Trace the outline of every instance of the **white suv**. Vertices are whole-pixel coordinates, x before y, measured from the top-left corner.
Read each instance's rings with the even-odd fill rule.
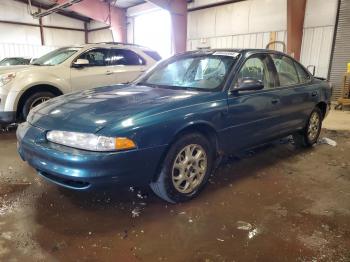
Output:
[[[75,91],[116,84],[129,82],[135,79],[143,72],[160,60],[160,56],[154,51],[144,47],[134,45],[115,43],[100,43],[98,44],[90,44],[60,48],[49,53],[35,60],[31,65],[6,67],[0,68],[0,125],[8,124],[26,119],[30,109],[43,102],[53,97]]]

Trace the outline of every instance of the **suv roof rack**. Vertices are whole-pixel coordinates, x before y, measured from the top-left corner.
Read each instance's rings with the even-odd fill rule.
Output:
[[[140,45],[131,43],[115,42],[100,42],[98,43],[94,43],[97,44],[108,44],[123,45],[127,45],[140,47],[144,48],[148,48],[147,47]]]

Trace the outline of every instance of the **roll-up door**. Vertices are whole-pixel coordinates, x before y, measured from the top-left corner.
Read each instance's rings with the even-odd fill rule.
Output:
[[[344,75],[347,69],[347,63],[350,63],[350,0],[340,0],[340,4],[339,9],[336,36],[334,46],[333,54],[330,72],[330,80],[334,87],[333,94],[333,100],[341,96]]]

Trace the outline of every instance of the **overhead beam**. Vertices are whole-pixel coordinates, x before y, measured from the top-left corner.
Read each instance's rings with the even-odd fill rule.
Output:
[[[41,12],[34,13],[31,15],[35,18],[37,18],[44,17],[51,14],[56,13],[59,11],[61,11],[66,8],[72,5],[82,1],[83,0],[72,0],[68,1],[65,1],[67,2],[58,5],[54,5],[48,9]]]
[[[215,2],[214,3],[198,6],[199,7],[188,8],[188,12],[191,12],[206,9],[221,6],[230,4],[240,2],[245,1],[247,0],[227,0],[223,1]]]
[[[110,24],[111,28],[113,31],[114,40],[118,42],[126,42],[127,29],[126,20],[126,13],[124,9],[121,9],[111,5],[103,1],[97,0],[85,0],[69,7],[68,9],[82,15],[101,22]],[[66,2],[65,0],[58,0],[56,1],[58,4]]]
[[[287,52],[296,59],[300,61],[301,48],[302,44],[303,30],[304,21],[306,5],[306,0],[287,0]]]
[[[79,15],[72,12],[68,12],[60,10],[60,11],[57,12],[58,14],[71,18],[86,22],[90,22],[91,19],[90,18]],[[32,5],[32,6],[44,9],[49,9],[53,7],[53,5],[49,5],[37,2],[38,1],[33,0],[31,1]],[[13,0],[19,2],[26,4],[28,4],[28,0]]]
[[[84,32],[84,29],[74,28],[58,26],[43,25],[42,23],[41,26],[39,21],[39,24],[30,23],[20,22],[14,21],[0,20],[0,23],[8,24],[19,25],[29,26],[38,27],[54,29],[66,30],[77,31]]]
[[[186,51],[187,39],[187,0],[146,0],[164,9],[169,11],[171,18],[172,33],[173,53],[180,53]]]

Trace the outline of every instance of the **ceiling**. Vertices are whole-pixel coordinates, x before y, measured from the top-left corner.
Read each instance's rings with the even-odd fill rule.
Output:
[[[144,0],[100,0],[102,3],[102,1],[111,3],[111,4],[120,8],[127,8],[140,4],[147,2]],[[56,1],[54,0],[32,0],[32,2],[36,2],[44,5],[48,5],[51,6],[56,4]]]
[[[114,0],[110,0],[106,2],[110,2],[114,5],[120,8],[129,8],[133,6],[141,4],[147,2],[143,0]]]
[[[144,0],[100,0],[98,1],[110,3],[112,5],[121,8],[127,8],[140,4],[147,2]],[[31,0],[32,5],[35,6],[40,7],[44,9],[48,9],[51,8],[57,4],[57,0]],[[62,9],[59,13],[65,15],[84,21],[89,22],[91,19],[71,11],[67,8],[66,9]],[[16,0],[14,1],[22,2],[28,4],[28,0]]]

